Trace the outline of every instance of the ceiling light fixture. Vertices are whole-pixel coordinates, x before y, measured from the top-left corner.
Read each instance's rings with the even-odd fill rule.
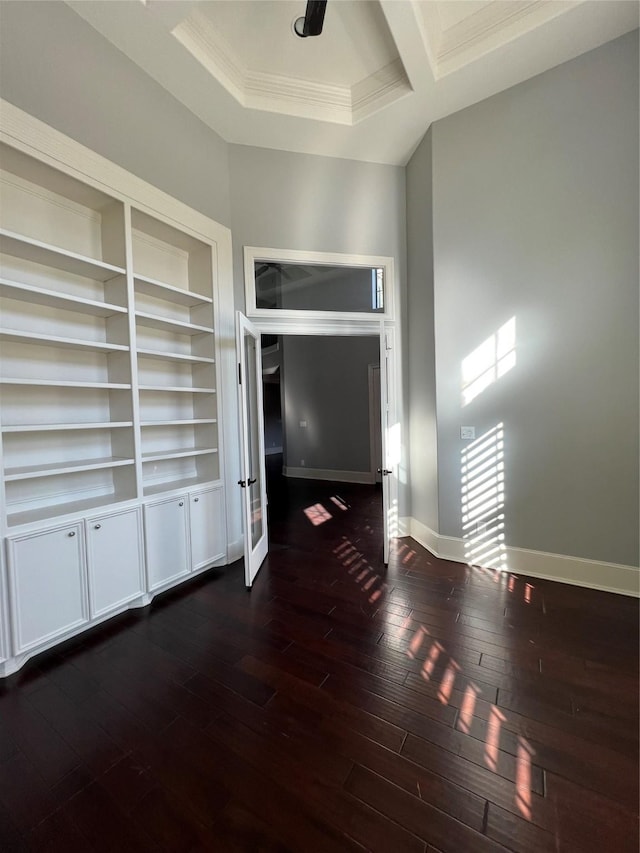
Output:
[[[304,17],[300,17],[294,20],[293,27],[294,33],[301,38],[305,38],[311,36],[319,36],[322,32],[323,24],[327,2],[327,0],[308,0]]]

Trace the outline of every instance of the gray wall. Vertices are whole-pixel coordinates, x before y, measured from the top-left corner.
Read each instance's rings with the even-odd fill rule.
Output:
[[[433,125],[433,222],[440,534],[460,536],[460,425],[474,425],[480,434],[498,423],[504,423],[506,543],[518,547],[633,565],[638,564],[638,36],[637,31]],[[516,366],[467,406],[461,406],[460,365],[465,357],[514,315],[517,323]]]
[[[27,112],[220,223],[230,226],[228,146],[224,141],[62,2],[0,2],[0,96]]]
[[[230,147],[232,232],[234,244],[234,272],[237,306],[244,307],[244,289],[242,249],[244,245],[274,248],[390,256],[394,258],[396,275],[400,283],[400,305],[397,309],[404,325],[406,321],[406,231],[405,168],[235,145]],[[399,516],[408,515],[409,498],[406,477],[406,446],[400,467]],[[401,408],[406,395],[405,388],[399,390]],[[408,423],[405,408],[402,422]]]
[[[378,338],[336,336],[332,337],[288,335],[282,338],[282,372],[284,396],[283,422],[284,426],[285,466],[347,471],[370,472],[368,364],[379,364],[379,342]],[[300,427],[300,420],[307,422],[307,427]]]
[[[433,530],[438,531],[439,524],[438,505],[435,349],[434,326],[433,230],[432,199],[432,133],[429,129],[406,168],[408,315],[408,361],[409,439],[411,471],[417,475],[411,478],[411,515]]]
[[[232,229],[234,241],[234,259],[237,305],[244,305],[242,249],[244,245],[286,249],[393,256],[396,262],[396,272],[403,281],[405,253],[405,198],[404,168],[235,145],[230,148]]]
[[[626,563],[638,562],[638,99],[637,32],[435,124],[406,170],[411,252],[411,321],[408,317],[405,287],[405,171],[401,168],[228,145],[61,2],[0,2],[0,96],[233,230],[237,305],[243,306],[242,245],[392,255],[401,284],[403,328],[411,331],[411,425],[414,516],[443,534],[460,535],[460,424],[473,424],[480,432],[498,422],[505,423],[507,543],[523,547]],[[517,319],[517,366],[463,410],[460,403],[460,361],[512,315]],[[434,450],[434,362],[437,370],[438,510]],[[406,494],[401,493],[400,515],[407,513]],[[435,359],[431,331],[436,330]]]

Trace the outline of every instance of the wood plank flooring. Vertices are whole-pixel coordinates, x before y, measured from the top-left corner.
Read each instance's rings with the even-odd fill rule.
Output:
[[[477,569],[436,559],[410,539],[396,541],[388,570],[381,566],[380,493],[372,487],[297,481],[275,484],[272,497],[271,550],[251,593],[244,589],[241,563],[213,572],[35,660],[0,685],[0,850],[5,851],[363,851],[386,853],[480,853],[484,851],[636,853],[638,846],[638,603],[630,598]]]

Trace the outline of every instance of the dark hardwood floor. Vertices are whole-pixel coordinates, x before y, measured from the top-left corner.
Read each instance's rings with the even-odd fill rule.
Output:
[[[379,851],[385,853],[488,851],[638,851],[638,603],[633,599],[506,574],[500,575],[437,559],[410,540],[397,540],[388,569],[381,567],[380,494],[372,487],[295,481],[272,484],[270,553],[251,593],[244,589],[241,562],[209,574],[37,659],[0,685],[0,850],[68,851]]]

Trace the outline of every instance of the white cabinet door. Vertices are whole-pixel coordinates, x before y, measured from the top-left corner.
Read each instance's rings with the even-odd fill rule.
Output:
[[[134,508],[123,512],[94,517],[85,521],[86,527],[90,610],[92,618],[100,616],[123,605],[144,593],[145,589],[144,577],[141,520],[139,508]]]
[[[144,508],[146,549],[149,586],[151,591],[190,572],[188,528],[188,502],[186,497],[181,496],[148,504]]]
[[[6,599],[5,567],[2,553],[0,553],[0,663],[2,663],[7,659],[9,654],[8,639],[8,603]]]
[[[82,523],[78,522],[41,532],[8,539],[9,581],[14,647],[16,653],[22,653],[49,641],[86,622],[88,618]]]
[[[226,556],[226,541],[221,489],[211,489],[198,492],[190,493],[191,569],[195,570],[202,568]]]

